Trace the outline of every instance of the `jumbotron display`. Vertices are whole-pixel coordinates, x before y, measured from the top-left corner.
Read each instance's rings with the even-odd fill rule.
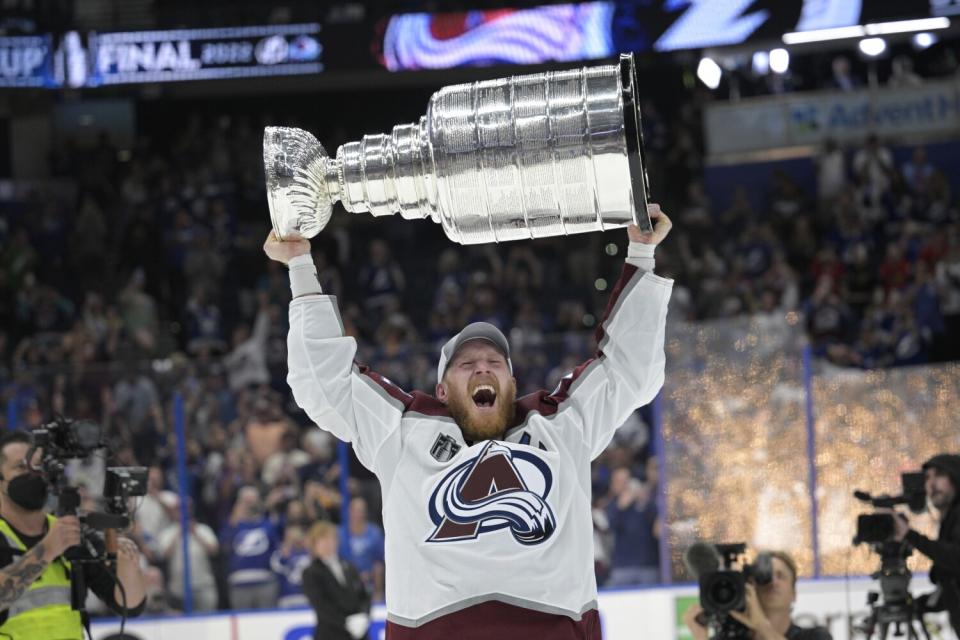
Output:
[[[391,17],[383,39],[382,65],[392,71],[504,64],[532,64],[608,57],[620,52],[664,52],[741,44],[750,40],[779,39],[783,34],[855,26],[860,24],[949,15],[960,12],[960,5],[954,2],[833,0],[727,0],[668,0],[639,3],[622,0],[546,6],[520,10],[503,9],[454,13],[410,13]]]
[[[118,84],[347,72],[361,69],[399,71],[497,65],[528,65],[609,58],[621,52],[666,52],[736,45],[755,40],[779,40],[786,34],[816,35],[818,31],[936,16],[948,24],[947,16],[960,14],[959,0],[726,0],[664,0],[640,3],[623,0],[547,5],[533,8],[443,13],[370,14],[354,23],[332,25],[325,31],[320,23],[101,33],[75,31],[0,38],[0,87],[79,88]]]

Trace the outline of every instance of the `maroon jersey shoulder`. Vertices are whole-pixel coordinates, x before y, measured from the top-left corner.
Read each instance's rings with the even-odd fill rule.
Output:
[[[564,377],[552,392],[541,390],[524,396],[517,400],[515,418],[512,427],[522,425],[530,411],[537,411],[544,416],[550,416],[557,412],[561,403],[568,398],[571,386],[595,359],[591,358],[574,369],[571,373]]]
[[[415,391],[411,394],[412,402],[406,406],[406,411],[410,412],[414,412],[430,416],[443,417],[449,417],[450,413],[448,407],[434,396],[419,391]]]
[[[415,412],[430,416],[450,416],[449,411],[446,406],[435,397],[420,391],[407,392],[391,381],[364,365],[358,365],[359,374],[366,376],[384,390],[387,394],[401,403],[404,408],[404,412]]]

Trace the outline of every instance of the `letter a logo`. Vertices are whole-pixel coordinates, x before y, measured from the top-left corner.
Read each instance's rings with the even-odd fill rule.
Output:
[[[552,510],[545,500],[552,484],[552,475],[548,465],[533,453],[526,451],[515,451],[500,443],[490,441],[476,457],[451,470],[434,491],[430,501],[430,515],[436,527],[427,542],[445,542],[476,539],[479,535],[507,527],[517,542],[526,545],[539,544],[548,539],[556,529],[556,520]],[[538,476],[525,480],[516,463],[521,460],[526,463],[522,465],[524,472]],[[542,493],[530,490],[534,480],[537,487],[543,487]]]

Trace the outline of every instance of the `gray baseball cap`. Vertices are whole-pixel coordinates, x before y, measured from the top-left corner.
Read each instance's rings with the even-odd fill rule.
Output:
[[[498,348],[505,357],[511,374],[513,373],[509,344],[504,334],[495,325],[485,322],[474,322],[467,326],[460,332],[447,341],[442,347],[439,360],[437,378],[438,382],[442,379],[448,364],[453,358],[457,351],[466,343],[473,340],[486,340]]]

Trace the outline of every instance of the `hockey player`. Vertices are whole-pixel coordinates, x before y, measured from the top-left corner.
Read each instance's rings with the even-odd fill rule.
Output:
[[[487,323],[471,323],[442,347],[435,396],[416,391],[409,394],[354,360],[357,341],[344,335],[335,299],[321,293],[307,240],[266,238],[265,254],[289,266],[292,292],[288,346],[289,382],[297,402],[318,426],[351,443],[359,460],[377,475],[382,487],[385,536],[387,635],[391,640],[457,638],[461,640],[538,638],[598,640],[601,636],[593,563],[590,464],[608,445],[616,428],[638,407],[651,402],[664,380],[664,330],[672,281],[654,274],[654,249],[668,234],[672,222],[653,204],[648,208],[655,225],[650,234],[630,225],[628,258],[597,330],[599,347],[597,355],[571,372],[553,392],[542,391],[516,399],[509,345],[502,332]]]

